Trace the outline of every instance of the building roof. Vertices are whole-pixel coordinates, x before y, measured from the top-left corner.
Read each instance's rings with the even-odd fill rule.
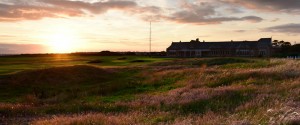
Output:
[[[233,41],[215,42],[194,42],[196,41],[190,42],[172,42],[171,46],[166,49],[170,50],[168,49],[175,50],[182,50],[189,49],[187,50],[194,49],[213,49],[226,48],[230,49],[231,48],[256,48],[260,46],[267,46],[271,45],[271,42],[269,41],[272,41],[271,38],[263,38],[257,41]]]

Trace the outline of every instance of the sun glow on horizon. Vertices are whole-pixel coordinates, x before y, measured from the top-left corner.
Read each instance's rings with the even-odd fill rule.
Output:
[[[77,34],[73,31],[66,28],[61,28],[57,30],[55,31],[57,32],[49,34],[44,37],[45,40],[47,45],[50,47],[50,51],[54,53],[66,53],[75,52],[78,48],[82,46],[83,42],[84,41],[81,41]]]

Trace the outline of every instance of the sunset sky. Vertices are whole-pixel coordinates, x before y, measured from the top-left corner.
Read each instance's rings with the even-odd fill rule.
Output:
[[[196,38],[207,41],[253,40],[257,40],[262,37],[272,37],[275,39],[288,41],[294,44],[297,40],[300,44],[300,0],[80,0],[0,0],[0,54],[9,53],[53,53],[76,52],[99,51],[105,50],[116,51],[148,51],[149,27],[149,21],[152,21],[153,37],[153,51],[163,51],[170,45],[172,41],[188,41]]]

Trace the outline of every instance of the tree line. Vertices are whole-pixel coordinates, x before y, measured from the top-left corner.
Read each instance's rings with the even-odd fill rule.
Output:
[[[300,56],[300,44],[296,44],[292,45],[290,42],[281,40],[282,41],[276,40],[275,39],[272,43],[272,46],[274,50],[274,56],[280,57],[289,56]]]

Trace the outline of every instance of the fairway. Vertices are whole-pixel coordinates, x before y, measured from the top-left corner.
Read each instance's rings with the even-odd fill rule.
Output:
[[[58,55],[48,55],[32,57],[24,56],[16,56],[4,57],[0,57],[0,75],[2,75],[14,73],[26,70],[38,69],[42,69],[54,67],[64,66],[85,65],[89,65],[101,67],[116,67],[133,66],[137,66],[144,65],[152,63],[165,61],[169,60],[173,60],[170,58],[153,58],[145,56],[80,56],[64,54],[60,54]]]

